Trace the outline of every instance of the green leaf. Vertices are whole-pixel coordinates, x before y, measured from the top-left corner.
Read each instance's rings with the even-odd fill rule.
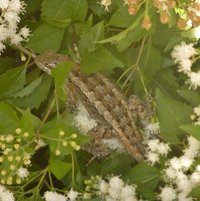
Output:
[[[14,98],[18,97],[22,98],[26,96],[28,96],[33,93],[36,88],[41,84],[43,77],[44,76],[41,76],[37,78],[32,82],[28,85],[22,89],[18,91],[11,95],[11,97],[15,97]]]
[[[101,167],[101,175],[105,176],[110,174],[114,174],[116,175],[125,174],[130,168],[131,156],[127,154],[115,154],[111,157],[113,158],[106,159],[106,160],[102,162]],[[122,167],[121,164],[124,164]]]
[[[63,161],[57,160],[50,160],[49,167],[50,171],[54,174],[57,179],[60,180],[69,172],[72,167],[72,165],[73,164],[69,163]]]
[[[191,197],[200,198],[200,185],[197,186],[193,189],[192,190],[188,195],[188,197]],[[197,200],[198,200],[198,199],[197,198]]]
[[[200,102],[200,96],[198,92],[189,90],[179,90],[177,91],[179,95],[183,97],[183,98],[194,106],[197,106]]]
[[[141,58],[142,58],[139,64],[140,70],[135,79],[135,85],[136,93],[140,93],[136,91],[142,91],[143,89],[143,84],[148,85],[155,75],[160,68],[161,60],[161,55],[159,51],[155,48],[154,48],[150,42],[144,47],[144,49]],[[143,79],[143,81],[141,81],[141,76]],[[143,82],[144,80],[144,83]]]
[[[131,31],[127,33],[126,37],[125,37],[120,40],[116,42],[116,46],[119,51],[121,52],[125,50],[131,45],[133,45],[131,44],[140,40],[145,36],[150,33],[146,32],[148,31],[143,31],[145,30],[141,27],[138,27],[138,28]]]
[[[2,74],[14,67],[15,67],[14,59],[13,59],[9,57],[1,57],[0,60],[0,66],[1,66],[0,70],[0,74]]]
[[[0,102],[0,132],[12,132],[18,127],[19,121],[18,117],[17,117],[16,113],[12,108],[11,106],[3,102]]]
[[[93,52],[86,52],[82,54],[81,58],[82,58],[81,62],[81,66],[82,70],[88,73],[95,72],[97,72],[101,70],[111,69],[115,67],[123,67],[123,64],[109,51],[105,48],[103,47],[99,47],[98,49]]]
[[[171,69],[167,68],[166,69],[158,70],[156,74],[152,80],[152,84],[154,88],[158,87],[162,92],[163,93],[173,98],[180,98],[176,92],[176,91],[179,87],[178,82],[177,84],[177,79],[174,74],[174,73]]]
[[[162,135],[164,139],[173,144],[180,143],[179,138],[178,140],[178,135],[183,134],[182,130],[178,127],[182,124],[186,124],[191,122],[190,116],[192,113],[192,107],[187,105],[187,104],[177,101],[166,96],[159,90],[157,90],[156,95],[157,111],[160,124],[161,131],[161,135]]]
[[[25,67],[23,66],[21,67],[12,69],[5,72],[4,74],[0,75],[0,98],[1,98],[6,95],[7,95],[12,92],[22,87],[25,83]]]
[[[42,5],[42,17],[45,18],[53,20],[63,20],[69,18],[70,18],[74,21],[84,21],[85,17],[86,17],[88,8],[86,0],[45,0]]]
[[[48,76],[44,76],[41,83],[33,92],[33,93],[26,97],[20,98],[18,98],[8,99],[17,106],[25,109],[27,108],[31,109],[38,108],[42,102],[46,99],[50,89],[51,85],[52,78]]]
[[[32,115],[30,111],[30,110],[27,109],[23,114],[23,115],[20,120],[19,125],[20,129],[21,127],[23,131],[30,132],[28,133],[33,135],[34,134],[33,121]]]
[[[85,33],[82,35],[81,36],[80,43],[79,47],[80,51],[84,53],[87,49],[90,52],[95,50],[97,48],[97,44],[95,42],[99,40],[102,40],[104,37],[104,24],[102,20],[101,22],[97,24],[91,28]]]
[[[187,125],[181,125],[180,128],[181,129],[190,135],[191,135],[196,138],[196,139],[200,141],[200,125],[193,125],[189,124]]]
[[[141,14],[128,28],[118,34],[115,35],[103,40],[98,41],[97,43],[106,43],[113,42],[117,42],[121,40],[126,37],[128,33],[138,26],[139,23],[143,16]]]
[[[53,50],[57,51],[60,47],[63,37],[65,29],[64,28],[60,28],[54,27],[50,25],[46,24],[42,24],[37,27],[37,28],[33,33],[31,38],[29,40],[27,46],[37,52],[41,53],[47,50]]]
[[[159,178],[160,178],[160,174],[157,168],[144,163],[142,163],[135,166],[124,176],[124,179],[130,182],[131,183],[135,183],[138,187],[139,188],[153,190],[158,186]]]
[[[85,0],[70,0],[70,14],[71,18],[75,21],[84,21],[85,17],[86,19],[88,8],[87,1]]]
[[[110,20],[108,24],[112,26],[125,28],[132,24],[136,17],[135,17],[131,15],[127,12],[127,7],[124,6],[120,8],[115,11]]]
[[[61,100],[66,101],[67,97],[66,81],[69,73],[71,69],[74,65],[72,62],[64,62],[66,63],[59,64],[56,68],[52,70],[52,75],[54,78],[55,85],[56,91],[56,92],[58,96]]]

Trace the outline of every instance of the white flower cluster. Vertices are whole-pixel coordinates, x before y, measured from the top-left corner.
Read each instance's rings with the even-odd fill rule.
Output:
[[[68,193],[67,197],[66,195],[63,195],[55,192],[47,191],[45,192],[43,198],[44,196],[45,201],[75,201],[77,198],[79,194],[79,193],[75,191],[72,188]]]
[[[5,43],[8,42],[11,44],[17,45],[18,44],[29,37],[30,33],[29,29],[26,27],[24,27],[20,29],[19,30],[18,25],[20,21],[20,14],[25,12],[25,8],[26,4],[22,1],[18,0],[0,0],[0,47],[0,53],[2,53],[5,48],[6,48]]]
[[[147,162],[148,162],[152,165],[153,165],[157,162],[159,162],[160,158],[160,156],[166,156],[170,150],[170,148],[168,144],[160,141],[159,139],[151,139],[150,141],[150,138],[147,142],[147,148],[146,157]]]
[[[159,200],[166,201],[171,201],[175,200],[180,201],[191,201],[194,199],[190,197],[187,197],[191,190],[198,185],[199,185],[200,179],[200,164],[195,164],[194,166],[195,159],[199,156],[200,146],[200,142],[190,135],[187,140],[188,142],[188,146],[184,151],[182,156],[178,157],[174,157],[166,162],[166,169],[163,170],[164,178],[166,184],[161,190],[160,194],[158,196]],[[190,170],[191,174],[188,174],[188,170]]]
[[[28,169],[23,167],[20,167],[17,171],[17,176],[22,179],[26,178],[27,176],[28,178],[29,173]]]
[[[11,192],[7,190],[6,190],[4,186],[0,185],[0,200],[3,201],[14,201],[15,199],[12,192]]]
[[[101,0],[99,3],[103,6],[105,6],[105,10],[108,11],[108,5],[109,7],[112,3],[112,1],[110,0]]]
[[[132,185],[125,185],[123,181],[117,176],[114,176],[110,178],[108,182],[104,181],[105,180],[100,180],[98,187],[99,195],[106,201],[136,201],[138,200],[136,196],[136,186]]]
[[[175,63],[179,64],[178,71],[181,72],[182,72],[188,76],[188,80],[185,83],[190,85],[190,88],[197,89],[197,87],[200,87],[200,71],[196,72],[192,71],[191,67],[192,67],[193,62],[191,58],[197,53],[193,47],[193,44],[187,44],[184,42],[183,41],[180,45],[176,45],[174,48],[174,49],[171,54],[172,58],[174,59]]]
[[[82,134],[86,134],[91,130],[97,126],[97,123],[93,118],[92,119],[90,115],[85,108],[81,102],[79,102],[77,109],[77,113],[75,117],[74,118],[73,124],[75,125]]]
[[[196,107],[194,107],[193,112],[194,110],[194,115],[191,115],[191,119],[194,120],[195,120],[194,125],[200,125],[200,105]]]
[[[150,123],[146,125],[145,124],[144,130],[145,138],[149,139],[160,133],[160,127],[159,122],[154,122],[156,123]]]

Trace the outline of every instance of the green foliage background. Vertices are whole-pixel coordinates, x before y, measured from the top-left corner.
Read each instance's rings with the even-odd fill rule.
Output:
[[[30,40],[23,45],[39,54],[49,50],[53,50],[63,54],[67,54],[75,63],[79,63],[83,72],[90,73],[101,72],[115,82],[127,97],[131,94],[137,94],[143,100],[147,91],[151,93],[155,101],[156,115],[155,119],[159,119],[161,130],[161,137],[172,145],[183,145],[183,137],[188,133],[199,139],[199,128],[191,125],[190,115],[192,114],[192,108],[200,103],[199,89],[195,91],[189,90],[184,83],[184,76],[177,73],[177,69],[172,60],[170,54],[174,46],[182,41],[196,42],[192,31],[180,31],[176,27],[177,16],[175,12],[169,24],[165,25],[160,23],[157,14],[153,6],[149,11],[153,25],[148,31],[143,29],[141,25],[144,13],[140,11],[136,16],[130,16],[127,11],[127,7],[123,5],[123,1],[115,0],[109,8],[109,13],[94,0],[26,0],[27,6],[27,11],[22,20],[22,25],[26,25],[33,31]],[[52,76],[47,75],[31,63],[31,57],[25,63],[20,60],[21,54],[19,50],[10,48],[4,53],[0,59],[0,132],[5,135],[13,132],[18,127],[31,134],[29,141],[34,141],[38,136],[45,139],[49,137],[48,146],[38,151],[34,151],[32,146],[30,152],[35,152],[30,169],[30,176],[24,184],[12,187],[18,200],[42,200],[41,196],[45,190],[54,188],[63,191],[72,187],[79,191],[84,191],[84,180],[95,175],[121,175],[124,181],[137,184],[139,194],[149,200],[156,200],[156,192],[162,183],[160,175],[161,167],[152,167],[144,163],[138,164],[127,154],[118,154],[114,153],[108,157],[100,160],[96,159],[87,165],[92,156],[81,150],[77,152],[72,147],[62,148],[59,156],[55,155],[59,129],[63,130],[69,138],[71,134],[79,132],[72,125],[72,116],[66,108],[67,94],[65,88],[68,72],[73,67],[71,63],[60,65],[53,71]],[[82,144],[89,140],[78,134],[77,144]],[[129,72],[119,79],[124,72]]]

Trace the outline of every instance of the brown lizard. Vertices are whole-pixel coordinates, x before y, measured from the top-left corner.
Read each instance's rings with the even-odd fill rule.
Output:
[[[96,138],[97,140],[100,135],[100,139],[112,137],[113,136],[119,139],[125,149],[130,154],[138,161],[142,161],[144,158],[145,149],[144,148],[142,136],[137,127],[135,121],[128,103],[125,98],[119,90],[105,77],[99,73],[95,74],[86,75],[80,71],[78,65],[76,66],[69,74],[67,84],[67,88],[71,103],[76,104],[79,99],[90,115],[97,121],[99,126],[105,128],[103,132],[98,133],[100,129],[95,129],[98,137]],[[69,61],[69,57],[50,52],[46,53],[35,58],[35,63],[43,70],[50,74],[50,68],[54,68],[58,64],[65,61]],[[91,135],[94,136],[93,140],[95,143],[95,135]]]

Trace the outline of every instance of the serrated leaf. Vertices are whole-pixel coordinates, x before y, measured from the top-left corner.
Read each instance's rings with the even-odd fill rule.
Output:
[[[44,76],[41,83],[33,92],[33,93],[26,97],[22,98],[14,98],[9,100],[17,106],[25,109],[27,108],[31,109],[38,108],[43,101],[47,98],[47,95],[49,92],[51,85],[52,78],[48,76]]]
[[[107,38],[103,40],[98,41],[97,43],[108,43],[117,42],[121,40],[126,37],[127,34],[131,31],[138,26],[139,23],[142,18],[142,15],[140,15],[128,28],[118,34],[111,37]]]
[[[84,53],[87,49],[90,52],[94,51],[97,47],[96,41],[101,40],[104,38],[104,24],[102,20],[101,22],[100,22],[91,28],[85,33],[82,35],[81,36],[80,43],[79,47],[80,51]]]
[[[97,72],[101,70],[111,69],[115,67],[123,67],[123,64],[109,51],[107,49],[103,47],[99,47],[98,49],[93,52],[86,52],[82,54],[81,59],[82,57],[81,64],[81,69],[87,73]]]
[[[3,102],[0,102],[0,132],[13,132],[17,127],[19,123],[19,120],[17,116],[15,111],[13,110],[11,106]]]
[[[74,64],[71,62],[66,62],[62,64],[59,64],[56,68],[52,70],[52,75],[54,78],[55,85],[56,91],[56,92],[58,96],[61,100],[66,101],[67,97],[67,93],[66,84],[67,78],[70,71]]]
[[[18,89],[18,88],[22,87],[23,84],[25,84],[25,67],[23,66],[21,67],[12,69],[5,72],[4,74],[0,75],[0,98],[1,98],[6,95],[7,95],[13,91]]]
[[[73,21],[82,21],[85,19],[87,12],[88,9],[87,2],[86,0],[45,0],[42,5],[42,17],[46,18],[49,20],[61,20],[66,19],[70,17]]]
[[[117,41],[116,45],[117,49],[121,52],[125,50],[131,45],[133,45],[131,44],[140,40],[145,36],[150,33],[146,32],[148,31],[145,32],[142,27],[137,27],[137,29],[135,29],[127,33],[126,37],[125,37],[119,41]]]
[[[179,90],[177,91],[179,95],[183,97],[183,98],[194,106],[197,106],[200,102],[200,96],[198,92],[189,90]]]
[[[71,19],[69,18],[65,19],[44,19],[45,23],[46,23],[52,26],[59,28],[67,28],[69,25],[71,21]]]
[[[69,172],[72,167],[72,165],[73,164],[62,161],[58,160],[50,160],[49,167],[50,170],[58,180],[60,180]]]
[[[138,188],[142,187],[144,189],[154,190],[157,186],[159,181],[160,175],[159,171],[157,168],[144,163],[142,163],[135,166],[123,177],[123,178],[128,181],[132,183],[133,183],[137,184]]]
[[[179,86],[176,78],[172,70],[168,68],[160,70],[159,70],[154,77],[152,81],[152,85],[153,83],[154,87],[158,87],[162,92],[168,96],[175,98],[180,98],[177,94],[176,90],[180,87]]]
[[[184,103],[177,101],[166,96],[159,90],[156,91],[156,96],[157,110],[159,121],[160,122],[161,134],[164,139],[173,144],[180,143],[178,136],[178,135],[183,134],[182,130],[178,127],[182,124],[186,124],[191,122],[190,116],[192,113],[192,107]]]
[[[135,82],[135,89],[137,94],[138,92],[143,90],[143,85],[145,83],[146,87],[153,78],[157,72],[160,68],[161,60],[161,53],[154,47],[153,47],[151,43],[148,43],[144,48],[141,58],[142,58],[139,64],[140,69],[140,73],[136,75]],[[143,79],[143,81],[141,81],[141,76]],[[144,81],[144,83],[142,82]]]
[[[112,26],[125,28],[132,24],[134,20],[135,22],[135,17],[131,15],[127,12],[127,7],[124,6],[120,8],[115,11],[112,16],[108,24]]]
[[[130,166],[131,156],[125,153],[126,154],[118,154],[111,156],[113,157],[109,159],[111,160],[106,160],[102,162],[101,167],[101,175],[104,176],[108,175],[113,174],[117,175],[124,174],[130,169]],[[122,168],[121,164],[124,164]]]
[[[19,125],[20,128],[22,128],[22,130],[28,132],[28,133],[33,135],[34,133],[33,125],[33,121],[31,120],[33,120],[32,115],[30,111],[31,110],[26,110],[23,114],[23,115],[20,120]]]
[[[60,47],[64,34],[65,29],[63,28],[54,27],[50,25],[46,24],[40,24],[34,31],[31,38],[29,40],[27,46],[37,52],[41,53],[47,50],[53,50],[57,51]]]
[[[18,97],[22,98],[26,96],[28,96],[33,93],[36,88],[41,84],[42,80],[43,77],[41,76],[39,77],[32,82],[28,85],[22,89],[11,95],[11,97],[15,97],[14,98]]]
[[[200,125],[193,125],[189,124],[187,125],[181,125],[180,128],[181,129],[190,135],[191,135],[196,138],[196,139],[200,141]]]
[[[36,116],[31,113],[29,109],[24,110],[20,108],[16,107],[14,108],[22,114],[22,118],[23,117],[28,115],[29,120],[30,119],[33,129],[38,129],[41,124],[41,120]],[[28,124],[24,124],[22,120],[22,125],[24,127],[23,125],[26,125]],[[25,126],[27,127],[29,126]]]

